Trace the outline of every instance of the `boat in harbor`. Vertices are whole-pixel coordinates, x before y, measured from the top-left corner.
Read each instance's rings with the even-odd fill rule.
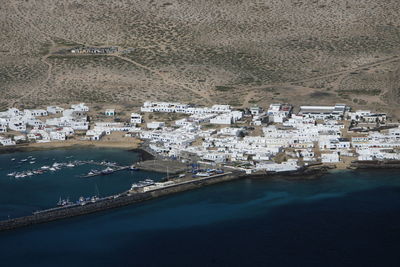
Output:
[[[209,172],[197,172],[195,175],[195,176],[200,177],[207,177],[211,175]]]
[[[101,174],[105,175],[110,174],[114,172],[114,169],[113,169],[109,167],[107,167],[107,168],[101,171]]]
[[[43,166],[40,168],[43,170],[47,170],[51,167],[49,166],[45,166],[47,165]]]
[[[133,183],[131,187],[131,190],[135,190],[148,186],[153,185],[155,184],[154,180],[150,179],[146,179],[142,181],[140,181],[137,183]]]
[[[133,165],[129,167],[129,170],[133,171],[137,171],[140,169],[138,168]]]
[[[75,165],[71,163],[69,163],[65,166],[68,167],[75,167]]]
[[[65,199],[61,199],[61,196],[58,202],[57,205],[58,206],[68,206],[73,204],[73,202],[69,201],[68,197],[65,201]]]

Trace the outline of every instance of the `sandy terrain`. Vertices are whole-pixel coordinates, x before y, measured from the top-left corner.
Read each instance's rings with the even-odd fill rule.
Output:
[[[117,104],[121,106],[136,107],[146,100],[174,100],[193,103],[227,103],[237,106],[257,104],[265,105],[279,101],[301,104],[344,102],[360,108],[384,109],[400,117],[397,105],[400,101],[400,2],[396,0],[379,1],[365,0],[289,0],[273,1],[245,0],[213,1],[209,0],[191,1],[172,0],[166,1],[132,1],[32,0],[23,1],[11,0],[3,3],[0,9],[0,95],[0,109],[9,106],[21,106],[28,107],[84,101],[99,106]],[[103,46],[114,45],[120,47],[120,53],[104,56],[58,54],[61,49],[74,47],[78,45]],[[134,49],[126,53],[121,51],[129,48]]]

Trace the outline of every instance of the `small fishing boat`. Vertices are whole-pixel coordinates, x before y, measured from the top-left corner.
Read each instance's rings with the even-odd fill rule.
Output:
[[[109,174],[115,171],[113,170],[115,169],[113,169],[109,167],[108,167],[100,172],[102,173],[100,174],[107,175],[105,174]]]
[[[133,171],[137,171],[140,169],[138,168],[133,165],[131,166],[130,166],[129,170]]]

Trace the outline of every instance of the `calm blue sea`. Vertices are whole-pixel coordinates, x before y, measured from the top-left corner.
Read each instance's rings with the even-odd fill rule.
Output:
[[[111,211],[0,233],[0,266],[400,266],[400,174],[396,171],[335,171],[317,180],[307,181],[294,181],[267,179],[257,180],[244,180],[211,186]],[[131,152],[112,149],[87,149],[83,150],[66,150],[0,155],[0,217],[28,214],[33,210],[53,206],[60,196],[74,199],[82,195],[94,195],[96,187],[104,195],[126,190],[132,182],[148,177],[158,179],[163,176],[155,173],[127,172],[85,180],[75,176],[93,167],[83,166],[68,170],[63,170],[53,175],[44,175],[16,181],[5,175],[14,167],[11,158],[25,158],[29,155],[34,155],[38,164],[55,161],[60,162],[71,156],[75,159],[113,160],[123,164],[128,164],[137,159],[137,155]]]

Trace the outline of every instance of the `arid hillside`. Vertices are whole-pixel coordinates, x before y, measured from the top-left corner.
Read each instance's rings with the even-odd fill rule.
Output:
[[[113,104],[135,106],[146,100],[172,100],[195,103],[227,103],[237,106],[257,104],[264,105],[276,101],[305,104],[345,102],[361,108],[383,109],[400,114],[397,108],[400,101],[400,1],[346,0],[229,0],[225,1],[197,0],[136,1],[122,0],[104,1],[84,0],[9,0],[0,5],[0,91],[1,95],[0,108],[22,105],[26,107],[82,101],[100,105]],[[61,52],[78,46],[96,47],[118,46],[119,52],[104,55],[76,54]]]

